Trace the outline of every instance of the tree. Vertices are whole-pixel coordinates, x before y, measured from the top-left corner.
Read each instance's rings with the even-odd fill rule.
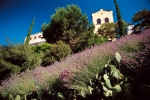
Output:
[[[36,55],[39,55],[41,57],[48,51],[52,48],[50,47],[53,47],[53,45],[46,42],[45,43],[36,45],[34,46],[32,46],[32,50],[36,53],[38,54]]]
[[[24,71],[28,69],[33,69],[38,66],[40,62],[39,63],[39,58],[35,53],[29,45],[28,47],[29,43],[30,37],[34,23],[35,19],[35,17],[32,21],[32,25],[31,23],[30,28],[29,30],[25,41],[25,45],[16,44],[14,45],[10,42],[8,38],[6,39],[7,45],[5,46],[0,46],[0,80],[1,80],[7,77],[13,73],[19,73]]]
[[[56,41],[62,40],[64,42],[70,45],[70,46],[74,52],[78,52],[79,50],[84,49],[87,45],[88,42],[87,41],[89,40],[93,33],[94,27],[94,25],[91,25],[88,20],[87,16],[84,13],[82,16],[82,13],[80,9],[77,5],[68,5],[65,9],[64,7],[56,9],[56,13],[51,16],[51,19],[49,23],[47,24],[45,23],[43,24],[41,29],[43,33],[43,37],[47,40],[48,43],[56,43]]]
[[[119,34],[118,31],[115,31],[119,28],[118,23],[119,22],[115,23],[111,22],[112,23],[105,23],[101,25],[101,26],[98,30],[99,37],[100,36],[104,38],[108,38],[106,39],[110,38],[112,41],[112,39],[117,37],[117,34]],[[127,30],[128,23],[124,21],[122,21],[123,23],[123,29],[127,31],[126,28]]]
[[[136,24],[135,25],[133,29],[135,33],[142,31],[142,30],[150,28],[150,11],[146,10],[148,9],[144,9],[136,13],[135,14],[132,19],[132,22]]]
[[[33,51],[30,46],[27,48],[26,49],[26,45],[12,45],[10,44],[6,46],[1,46],[0,49],[0,80],[3,79],[3,78],[8,76],[13,73],[19,73],[24,71],[28,69],[33,69],[39,65],[39,59],[35,53]]]
[[[121,17],[120,10],[116,0],[114,0],[115,5],[116,9],[117,17],[118,21],[118,25],[119,33],[118,35],[122,36],[126,35],[125,29],[124,29],[123,25],[123,21]]]
[[[35,17],[32,21],[32,22],[28,31],[28,33],[25,41],[25,45],[29,45],[30,38],[34,24],[35,20]]]
[[[49,51],[45,52],[45,54],[42,58],[41,60],[42,60],[41,64],[42,66],[46,66],[51,64],[55,62],[56,61],[60,61],[61,59],[65,59],[64,58],[72,53],[72,51],[69,45],[65,43],[60,40],[61,41],[58,41],[54,44],[53,45]]]
[[[106,23],[102,24],[102,25],[98,30],[99,37],[100,36],[104,38],[107,38],[108,40],[108,37],[112,39],[115,38],[116,38],[117,32],[116,31],[117,25],[116,24],[112,22],[113,23]]]
[[[128,26],[131,24],[123,20],[122,21],[123,27],[122,27],[125,32],[125,35],[127,35]],[[114,23],[117,25],[116,30],[117,36],[119,33],[119,27],[118,22]]]
[[[89,41],[88,45],[89,43],[89,46],[92,46],[96,44],[100,44],[104,42],[107,42],[108,40],[109,39],[98,36],[98,34],[93,34],[93,35]]]

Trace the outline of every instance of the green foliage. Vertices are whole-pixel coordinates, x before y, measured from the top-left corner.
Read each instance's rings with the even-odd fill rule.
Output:
[[[116,38],[117,33],[116,32],[117,25],[116,24],[112,22],[113,23],[106,23],[102,24],[102,26],[98,29],[98,33],[101,37],[109,39],[108,38],[114,39],[112,38]]]
[[[35,53],[36,53],[41,57],[47,52],[48,52],[53,45],[45,42],[44,44],[39,44],[35,46],[32,46],[32,51],[33,49]]]
[[[132,88],[131,84],[128,83],[128,79],[124,76],[123,75],[118,69],[115,68],[118,66],[117,63],[120,63],[121,57],[119,53],[116,53],[115,58],[117,60],[112,60],[107,63],[109,64],[105,64],[105,69],[104,67],[103,72],[97,73],[99,74],[96,74],[95,78],[90,79],[90,83],[89,81],[87,88],[89,92],[88,94],[83,94],[85,95],[80,94],[86,99],[88,97],[92,98],[92,100],[104,99],[105,100],[107,99],[112,100],[122,100],[120,99],[126,100],[133,99],[131,92]],[[115,62],[115,66],[114,64]]]
[[[24,71],[28,69],[33,69],[39,65],[39,60],[35,53],[33,51],[29,46],[27,49],[26,45],[9,45],[7,46],[2,46],[0,49],[0,79],[4,79],[3,78],[8,76],[13,73],[19,73]]]
[[[94,77],[95,75],[95,73],[103,72],[102,71],[104,67],[104,64],[108,62],[107,61],[111,58],[107,56],[102,54],[98,54],[96,58],[95,56],[94,58],[91,62],[86,65],[86,63],[82,64],[87,67],[85,68],[83,67],[84,68],[79,68],[77,72],[75,72],[73,78],[70,79],[68,83],[72,89],[73,88],[74,88],[78,90],[82,90],[82,89],[86,91],[86,85],[89,81],[89,79]],[[80,58],[82,62],[82,59],[86,59],[84,57],[82,58],[81,56]],[[79,66],[81,67],[83,66]],[[100,59],[101,58],[103,59]]]
[[[41,65],[44,66],[50,65],[51,64],[55,62],[53,61],[59,61],[72,53],[72,51],[69,45],[61,41],[56,41],[58,42],[54,45],[56,46],[51,47],[50,51],[46,52],[44,56],[42,57],[42,61]]]
[[[107,39],[105,38],[103,38],[97,35],[98,34],[93,34],[93,35],[89,41],[88,45],[91,46],[91,45],[100,44],[104,42],[107,42]]]
[[[126,35],[125,29],[124,28],[123,21],[121,17],[120,10],[118,4],[116,0],[114,0],[115,5],[116,9],[117,16],[118,22],[118,26],[119,34],[118,35],[122,36]]]
[[[127,28],[130,24],[127,22],[123,20],[122,21],[123,26],[122,27],[125,33],[123,34],[126,35],[127,35],[127,32],[128,28]],[[118,23],[120,22],[117,22],[116,25],[117,25],[116,30],[117,34],[119,34],[119,30],[118,32],[119,28],[119,24]]]
[[[134,29],[133,27],[135,33],[138,32],[140,32],[145,29],[149,29],[150,27],[150,16],[149,18],[150,14],[150,11],[146,9],[144,9],[136,13],[135,14],[132,19],[132,22],[135,23]]]
[[[43,37],[47,40],[48,43],[56,43],[56,41],[62,40],[64,42],[70,45],[70,46],[73,51],[73,52],[77,52],[83,49],[88,45],[88,41],[92,36],[94,28],[94,25],[91,25],[88,21],[88,19],[86,15],[85,14],[83,15],[80,9],[77,5],[69,5],[65,8],[63,7],[56,9],[56,13],[51,16],[51,20],[47,25],[45,22],[42,26]]]
[[[25,42],[26,45],[28,45],[30,40],[30,36],[32,32],[32,30],[35,20],[35,18],[33,19],[28,32]]]
[[[83,88],[80,90],[74,89],[70,89],[64,86],[65,83],[58,78],[54,79],[50,85],[50,86],[49,90],[42,90],[33,92],[29,94],[22,95],[22,96],[18,94],[14,98],[11,94],[8,96],[10,100],[21,100],[22,98],[26,100],[36,99],[49,100],[49,99],[54,100],[93,100],[97,100],[101,99],[106,100],[106,99],[113,100],[122,100],[120,99],[126,100],[133,99],[131,92],[132,90],[132,86],[129,82],[128,84],[128,79],[115,67],[117,63],[120,63],[121,57],[119,53],[116,53],[115,56],[115,60],[111,60],[107,62],[109,63],[104,65],[106,66],[103,69],[103,71],[97,74],[86,84],[84,84],[88,86],[84,86],[87,88]],[[61,40],[58,44],[62,44]],[[87,91],[89,92],[84,92]]]
[[[11,93],[10,95],[9,93],[8,100],[14,100],[14,98]]]
[[[120,63],[121,57],[119,53],[117,52],[115,55],[115,57],[118,63]]]
[[[100,99],[107,100],[132,100],[133,98],[132,94],[131,93],[132,89],[132,85],[128,82],[128,78],[127,78],[121,73],[120,72],[116,67],[119,66],[116,64],[120,63],[121,57],[119,53],[116,53],[115,56],[114,60],[111,60],[107,62],[109,63],[104,65],[106,66],[103,68],[103,71],[97,74],[91,79],[90,80],[86,85],[85,83],[85,87],[81,87],[80,90],[78,85],[77,87],[79,88],[69,89],[63,86],[65,83],[60,80],[59,82],[59,80],[53,84],[51,91],[52,90],[49,94],[48,93],[50,99],[59,100],[96,100],[102,100]],[[82,84],[82,82],[78,82],[78,84]],[[53,96],[53,99],[52,98]]]
[[[140,44],[140,42],[138,43],[129,43],[120,47],[120,51],[121,50],[127,53],[134,52],[138,52],[142,50],[143,45],[142,41]]]
[[[21,100],[20,94],[19,96],[18,94],[15,98],[15,100]]]
[[[100,36],[104,38],[111,39],[111,41],[114,37],[115,39],[119,33],[117,30],[119,29],[118,21],[117,23],[110,22],[112,23],[106,23],[102,24],[102,26],[98,29],[98,33],[99,35]],[[127,33],[127,29],[128,23],[124,21],[122,21],[123,25],[123,29],[126,30],[126,34]]]
[[[24,97],[25,98],[21,98],[21,95],[17,95],[16,97],[13,97],[11,93],[10,95],[9,93],[8,100],[23,100],[21,99],[26,100],[27,100],[26,95],[26,93]]]

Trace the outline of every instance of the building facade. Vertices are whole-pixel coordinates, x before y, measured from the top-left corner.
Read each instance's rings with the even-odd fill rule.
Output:
[[[134,25],[130,25],[127,27],[128,31],[127,29],[127,34],[132,34],[133,33],[133,29]]]
[[[94,33],[98,33],[98,27],[99,29],[101,25],[105,23],[107,23],[114,22],[113,13],[113,11],[111,10],[106,10],[100,9],[100,10],[94,13],[92,13],[92,21],[95,26]],[[47,41],[43,38],[43,36],[42,32],[37,32],[39,33],[32,34],[30,37],[29,45],[34,45],[41,44]],[[129,25],[128,28],[127,34],[131,34],[132,33],[132,29],[134,26],[133,25]]]
[[[37,32],[39,33],[32,34],[30,37],[29,45],[33,45],[42,44],[47,41],[43,38],[43,36],[42,32]],[[26,41],[26,38],[25,39]]]
[[[109,11],[101,9],[100,10],[94,13],[92,13],[92,21],[95,26],[94,34],[95,33],[99,32],[98,31],[98,28],[103,24],[105,23],[114,22],[113,13],[113,11],[111,10]]]

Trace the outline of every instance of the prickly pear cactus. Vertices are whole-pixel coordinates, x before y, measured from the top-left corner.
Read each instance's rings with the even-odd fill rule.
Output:
[[[117,52],[115,55],[115,57],[118,63],[120,63],[121,59],[121,57],[119,53]]]
[[[123,99],[126,100],[133,99],[131,92],[132,90],[132,85],[129,83],[128,82],[126,77],[118,70],[116,66],[117,66],[121,67],[120,66],[121,57],[119,53],[116,53],[115,56],[115,60],[113,61],[108,61],[108,64],[105,64],[105,69],[104,67],[103,72],[96,74],[95,78],[91,79],[87,86],[90,94],[88,95],[92,97],[90,98],[97,99],[101,99],[108,100],[106,99],[112,100],[119,99],[119,100]],[[114,63],[111,63],[112,62]]]
[[[18,94],[15,98],[15,100],[21,100],[20,94],[19,96]]]
[[[14,98],[12,94],[9,94],[8,99],[9,100],[14,100]]]

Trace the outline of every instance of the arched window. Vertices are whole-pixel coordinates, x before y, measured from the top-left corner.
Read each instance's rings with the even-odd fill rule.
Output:
[[[97,19],[97,24],[101,24],[101,19]]]
[[[39,35],[38,38],[41,38],[41,35]]]
[[[105,18],[105,21],[106,23],[110,21],[109,20],[108,18]]]
[[[36,36],[33,38],[36,39]]]

